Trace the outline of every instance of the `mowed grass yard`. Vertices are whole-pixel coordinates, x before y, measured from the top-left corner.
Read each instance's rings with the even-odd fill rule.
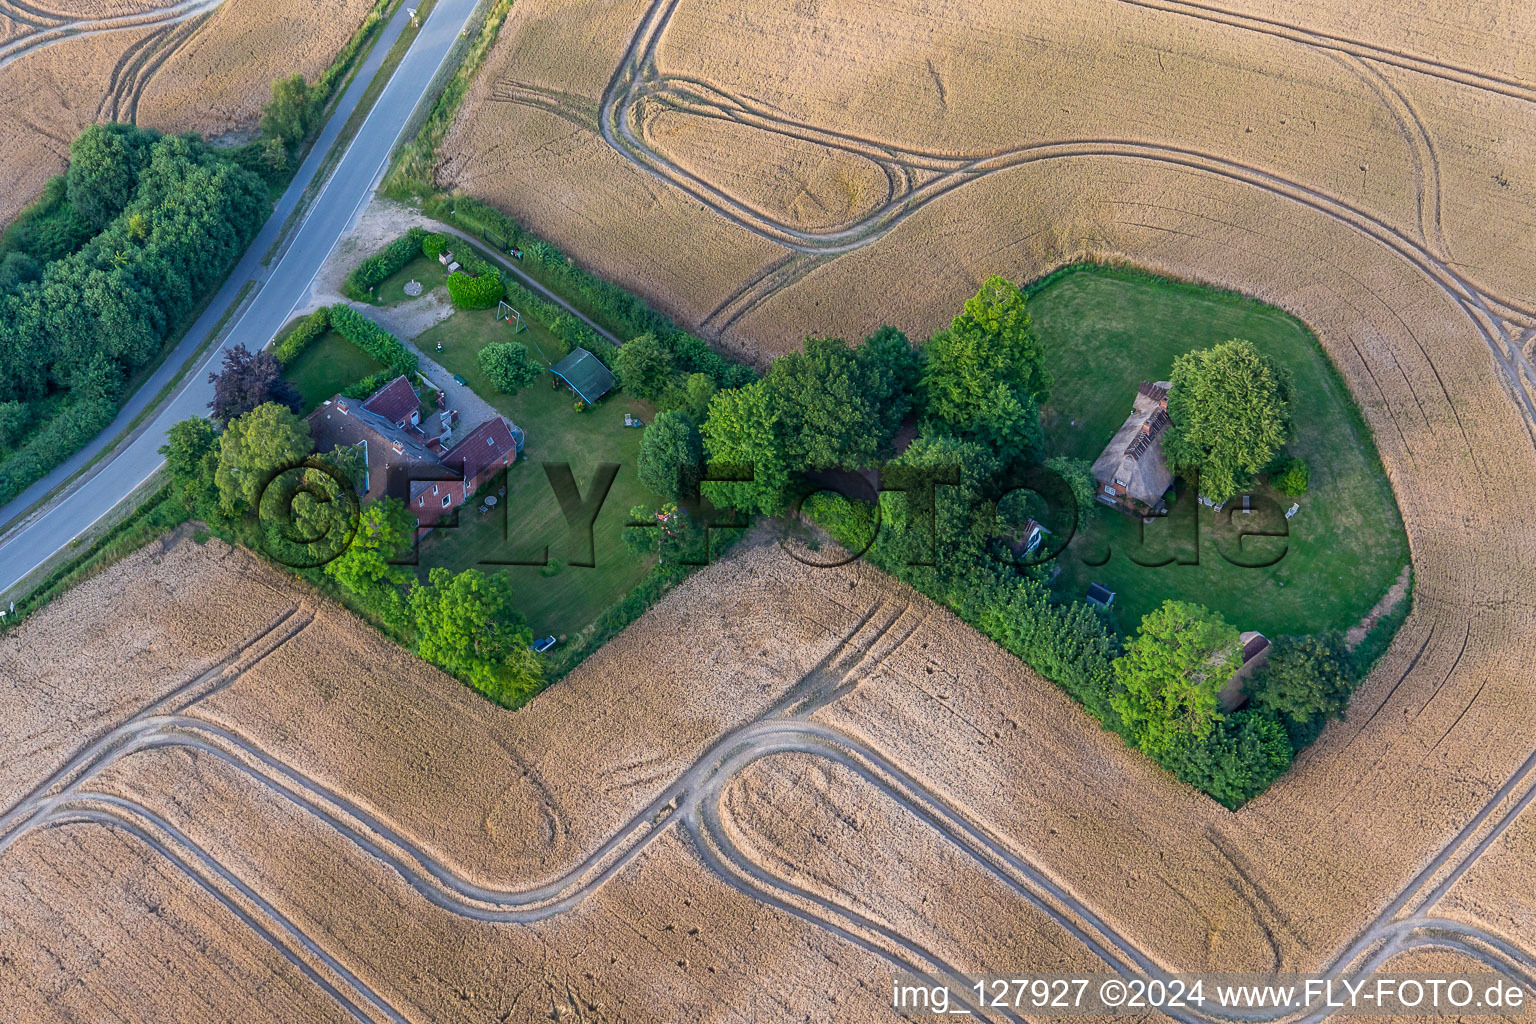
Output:
[[[446,295],[446,268],[435,259],[417,254],[403,268],[381,282],[372,295],[363,297],[363,301],[375,306],[392,306],[419,300],[420,296],[408,296],[404,289],[409,282],[416,281],[422,285],[423,296],[441,288]]]
[[[566,349],[537,324],[519,335],[490,311],[460,311],[416,338],[416,344],[450,372],[462,376],[479,395],[527,433],[526,457],[507,471],[505,496],[490,513],[482,515],[476,500],[460,511],[458,528],[433,531],[420,545],[420,572],[437,565],[456,571],[472,567],[495,572],[501,562],[537,560],[547,544],[550,559],[561,564],[558,573],[528,565],[505,565],[521,597],[519,608],[537,634],[573,635],[639,582],[654,563],[654,556],[633,555],[623,544],[622,531],[632,505],[659,503],[639,481],[635,467],[643,430],[623,426],[626,411],[650,422],[654,407],[614,392],[587,413],[573,410],[574,394],[567,388],[551,389],[551,374],[513,396],[497,393],[479,371],[475,356],[491,342],[517,340],[525,343],[537,361],[559,360]],[[595,471],[601,463],[616,463],[620,468],[594,525],[592,559],[583,538],[573,542],[542,462],[568,463],[584,499],[590,494]],[[572,565],[573,560],[596,560],[595,568]],[[500,483],[480,492],[496,493]]]
[[[1295,382],[1293,454],[1306,460],[1312,475],[1307,494],[1296,500],[1259,488],[1281,511],[1297,500],[1302,508],[1287,524],[1280,512],[1231,517],[1243,530],[1289,529],[1287,540],[1252,538],[1242,542],[1241,561],[1260,562],[1286,548],[1280,560],[1267,568],[1242,568],[1221,557],[1218,544],[1231,551],[1235,538],[1226,516],[1203,507],[1181,487],[1167,519],[1144,527],[1138,520],[1098,505],[1090,528],[1063,552],[1056,588],[1062,596],[1080,598],[1092,580],[1116,590],[1115,620],[1126,633],[1134,630],[1143,615],[1168,598],[1198,602],[1218,611],[1240,629],[1257,629],[1273,637],[1355,626],[1390,587],[1409,558],[1397,505],[1369,434],[1348,391],[1309,329],[1285,312],[1241,296],[1116,268],[1082,267],[1048,278],[1030,289],[1030,315],[1055,379],[1043,420],[1048,451],[1094,460],[1129,413],[1138,383],[1167,379],[1178,354],[1243,337],[1290,369]]]
[[[335,332],[327,332],[284,367],[283,377],[295,385],[302,396],[306,414],[351,385],[384,369],[383,365]]]

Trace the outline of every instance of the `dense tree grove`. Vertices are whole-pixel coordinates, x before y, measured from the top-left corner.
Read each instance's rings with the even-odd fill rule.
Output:
[[[804,501],[804,511],[841,543],[952,609],[1080,700],[1105,726],[1185,780],[1232,808],[1253,797],[1287,769],[1295,749],[1311,739],[1326,716],[1340,710],[1353,682],[1311,643],[1277,643],[1275,668],[1258,681],[1251,706],[1230,714],[1221,712],[1217,695],[1240,661],[1237,631],[1206,608],[1172,602],[1148,615],[1133,638],[1124,641],[1087,605],[1055,599],[1043,581],[1046,570],[1017,559],[1021,508],[1061,537],[1088,524],[1098,490],[1088,462],[1044,453],[1038,410],[1052,387],[1043,349],[1032,334],[1025,294],[1001,277],[987,280],[950,326],[916,349],[888,327],[855,348],[835,339],[808,339],[803,351],[777,359],[764,378],[716,393],[699,428],[711,467],[736,471],[742,479],[708,480],[701,487],[713,504],[778,515],[815,487],[798,482],[806,470],[883,464],[879,505],[822,491]],[[1289,381],[1247,343],[1235,342],[1185,358],[1175,372],[1175,396],[1183,382],[1186,405],[1171,404],[1170,416],[1189,416],[1182,443],[1207,479],[1234,483],[1266,466],[1285,440]],[[653,396],[666,390],[667,370],[650,343],[627,360],[626,379]]]
[[[130,124],[110,123],[89,126],[71,143],[68,169],[65,177],[68,199],[76,211],[98,231],[107,227],[127,206],[134,196],[140,175],[149,160],[151,146],[160,138],[159,133],[142,130]]]
[[[516,608],[517,595],[505,571],[487,575],[471,568],[456,575],[443,568],[432,568],[426,584],[417,586],[410,591],[410,607],[416,628],[416,652],[423,658],[454,674],[493,699],[508,700],[536,689],[541,675],[540,663],[528,646],[534,637]]]
[[[123,377],[158,358],[168,338],[230,269],[266,215],[266,184],[193,136],[163,136],[128,125],[106,125],[87,128],[75,141],[65,185],[67,200],[58,217],[79,219],[97,233],[38,265],[36,249],[24,261],[10,260],[10,286],[0,291],[0,402],[18,401],[58,411],[0,471],[0,504],[73,452],[113,419]],[[49,239],[40,236],[31,242],[47,248]],[[30,227],[42,233],[47,217]],[[62,403],[51,397],[68,392]]]
[[[361,484],[362,462],[353,449],[314,454],[306,423],[283,406],[270,403],[232,420],[222,432],[214,421],[197,418],[174,424],[162,449],[174,491],[188,511],[228,538],[261,550],[318,585],[325,586],[419,654],[501,704],[516,704],[538,690],[542,680],[543,662],[527,648],[531,638],[504,572],[490,577],[472,569],[455,575],[436,568],[422,584],[410,569],[417,527],[416,519],[399,499],[385,499],[358,507],[344,492]],[[271,486],[275,470],[283,470],[288,487]],[[299,468],[305,460],[322,468]]]
[[[265,214],[265,190],[260,182],[191,137],[164,137],[150,143],[131,198],[105,229],[77,252],[48,264],[39,281],[26,284],[0,298],[0,399],[37,397],[52,389],[69,387],[73,376],[98,353],[127,371],[139,367],[155,357],[168,334],[232,265]],[[101,199],[102,209],[116,202],[116,180],[109,183],[114,193]]]

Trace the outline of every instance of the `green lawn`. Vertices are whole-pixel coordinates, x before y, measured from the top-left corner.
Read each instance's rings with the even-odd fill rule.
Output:
[[[527,433],[526,457],[508,470],[505,497],[490,514],[480,515],[477,500],[461,511],[458,528],[430,533],[420,548],[421,573],[436,565],[458,571],[475,565],[492,572],[499,561],[536,560],[545,545],[563,568],[548,577],[538,566],[506,566],[522,597],[520,609],[537,634],[573,635],[638,583],[654,562],[654,556],[635,556],[624,547],[621,532],[631,506],[657,501],[638,481],[635,466],[642,430],[623,427],[624,412],[651,419],[654,407],[614,393],[592,410],[577,414],[569,389],[552,390],[549,375],[516,396],[499,395],[480,374],[475,356],[488,343],[513,339],[512,328],[494,318],[494,311],[461,311],[417,338],[417,344],[450,372],[463,376],[474,390]],[[585,542],[572,544],[555,495],[540,462],[568,462],[583,497],[588,496],[594,471],[600,463],[616,463],[621,467],[594,526],[595,568],[570,565],[573,559],[588,560]],[[558,360],[565,350],[546,333],[540,342],[549,358]],[[541,325],[515,336],[538,358],[539,351],[529,340]],[[433,351],[438,340],[445,346],[441,353]]]
[[[1129,412],[1138,383],[1167,378],[1176,355],[1236,337],[1245,338],[1291,369],[1296,383],[1295,438],[1288,449],[1309,463],[1312,482],[1285,540],[1248,539],[1234,557],[1251,563],[1267,561],[1284,549],[1283,557],[1267,568],[1239,568],[1221,556],[1236,540],[1226,517],[1202,507],[1182,487],[1167,519],[1142,527],[1140,521],[1100,506],[1088,531],[1063,552],[1056,588],[1063,596],[1080,597],[1090,581],[1100,581],[1117,592],[1114,608],[1121,629],[1132,632],[1144,614],[1168,598],[1195,601],[1220,611],[1233,625],[1274,635],[1347,628],[1356,624],[1391,585],[1409,558],[1398,510],[1372,440],[1347,390],[1311,332],[1290,314],[1241,296],[1119,269],[1086,266],[1049,278],[1030,289],[1030,313],[1056,381],[1042,419],[1049,451],[1093,460]],[[1231,517],[1244,530],[1283,528],[1287,521],[1277,512]],[[1259,489],[1283,511],[1293,500]]]
[[[374,297],[370,300],[373,305],[392,306],[418,298],[405,295],[404,286],[412,280],[422,283],[424,295],[438,288],[446,289],[446,268],[438,263],[436,259],[418,255],[399,271],[387,278],[378,287]]]
[[[284,368],[283,376],[298,388],[303,398],[305,412],[310,411],[352,384],[384,369],[383,365],[334,332],[327,332]]]

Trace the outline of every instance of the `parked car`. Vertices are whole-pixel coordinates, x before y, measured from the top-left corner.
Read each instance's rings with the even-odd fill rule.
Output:
[[[458,374],[453,374],[453,380],[461,386],[468,386],[467,380]]]
[[[540,654],[545,653],[555,647],[558,641],[554,635],[548,635],[543,637],[536,639],[530,646],[533,651]]]

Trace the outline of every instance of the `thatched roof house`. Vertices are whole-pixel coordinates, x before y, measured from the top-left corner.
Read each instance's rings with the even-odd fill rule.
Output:
[[[1165,510],[1163,496],[1172,483],[1173,477],[1162,452],[1161,437],[1171,424],[1167,411],[1167,397],[1171,382],[1143,382],[1139,387],[1132,411],[1093,465],[1092,472],[1099,485],[1098,500],[1132,514],[1145,515],[1159,514]]]

